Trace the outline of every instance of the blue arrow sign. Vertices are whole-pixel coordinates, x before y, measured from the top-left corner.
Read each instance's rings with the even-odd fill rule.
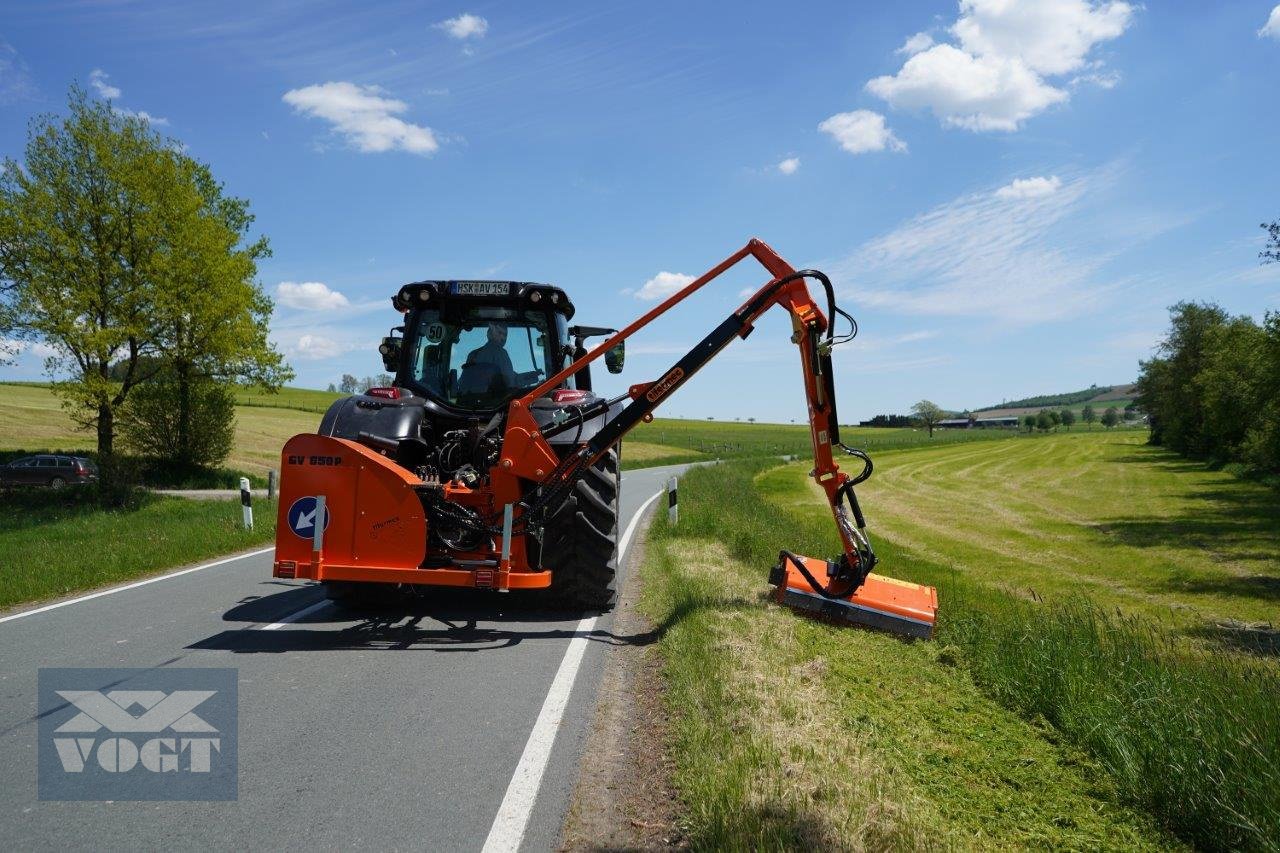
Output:
[[[310,540],[314,538],[317,509],[317,502],[315,496],[304,496],[294,501],[289,509],[287,517],[290,529],[299,537]],[[327,530],[331,520],[331,514],[327,505],[325,506],[324,529]]]

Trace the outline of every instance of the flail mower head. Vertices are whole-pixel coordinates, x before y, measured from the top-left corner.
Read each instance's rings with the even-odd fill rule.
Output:
[[[854,624],[911,638],[931,639],[936,618],[938,604],[936,588],[868,573],[861,582],[841,579],[849,574],[842,567],[842,562],[806,557],[782,551],[770,575],[770,583],[775,586],[774,600],[809,616],[837,624]],[[818,577],[826,577],[826,582],[819,582]]]

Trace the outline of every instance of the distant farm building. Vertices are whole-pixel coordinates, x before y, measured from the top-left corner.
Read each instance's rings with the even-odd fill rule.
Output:
[[[940,421],[936,426],[943,429],[966,429],[975,428],[979,429],[1000,428],[1008,428],[1017,429],[1019,425],[1019,418],[1015,416],[1005,416],[1003,417],[992,417],[971,419],[967,418],[953,418]]]

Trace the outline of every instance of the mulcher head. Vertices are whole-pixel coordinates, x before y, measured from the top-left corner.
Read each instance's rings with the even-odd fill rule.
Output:
[[[800,556],[784,551],[770,574],[770,583],[776,587],[774,597],[777,602],[815,617],[838,624],[851,623],[908,637],[928,639],[932,636],[938,606],[936,589],[870,573],[860,583],[848,577],[849,572],[838,562]]]

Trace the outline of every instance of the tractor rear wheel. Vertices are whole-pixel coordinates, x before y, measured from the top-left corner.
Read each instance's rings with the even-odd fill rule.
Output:
[[[618,452],[611,450],[594,465],[585,471],[570,494],[552,514],[545,525],[542,565],[552,571],[552,583],[546,595],[553,605],[579,609],[605,608],[612,604],[615,594],[620,483]]]

